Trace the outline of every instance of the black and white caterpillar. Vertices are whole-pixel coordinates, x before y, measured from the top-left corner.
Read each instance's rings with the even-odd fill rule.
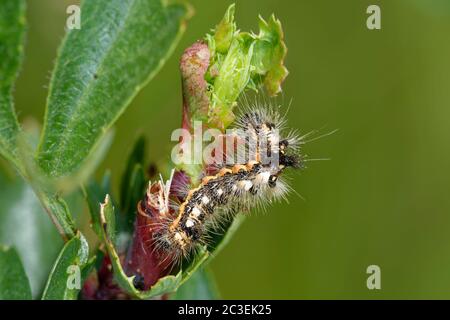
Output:
[[[301,138],[293,130],[285,135],[284,120],[274,108],[257,108],[252,110],[246,110],[235,121],[234,129],[238,132],[237,137],[244,141],[244,148],[247,152],[242,162],[226,165],[216,165],[216,170],[214,174],[204,176],[199,184],[194,188],[187,187],[181,201],[174,201],[170,195],[173,191],[172,178],[166,183],[160,181],[149,187],[146,197],[138,206],[139,212],[143,214],[149,214],[149,208],[157,208],[159,212],[159,218],[154,225],[153,240],[156,248],[176,260],[187,256],[197,248],[208,243],[208,234],[212,231],[216,232],[222,221],[233,218],[234,214],[240,211],[247,211],[255,207],[262,207],[277,199],[284,198],[289,189],[283,178],[283,174],[287,168],[303,168],[303,162],[299,147],[302,143]]]

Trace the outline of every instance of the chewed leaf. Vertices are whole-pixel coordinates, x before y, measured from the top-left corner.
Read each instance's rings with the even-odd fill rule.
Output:
[[[101,206],[100,216],[102,227],[102,239],[105,243],[108,254],[111,260],[115,278],[120,287],[126,291],[129,294],[134,297],[142,299],[147,299],[166,293],[175,291],[181,283],[182,278],[182,274],[181,270],[177,275],[170,275],[160,278],[148,291],[141,291],[136,288],[134,282],[135,277],[126,275],[121,263],[120,258],[116,250],[110,237],[114,233],[108,226],[113,225],[114,210],[108,194]]]
[[[215,51],[222,53],[226,53],[228,50],[235,35],[236,31],[236,23],[234,22],[235,4],[231,4],[227,10],[221,22],[216,26],[214,36],[215,47]]]
[[[234,119],[231,112],[236,103],[238,96],[244,91],[250,80],[252,67],[251,63],[255,44],[252,38],[247,34],[241,34],[233,39],[227,54],[220,66],[218,70],[218,74],[213,83],[213,87],[211,99],[212,103],[210,109],[209,116],[210,122],[217,124],[214,126],[226,128]]]
[[[202,76],[207,82],[207,89],[200,87],[202,94],[199,100],[198,91],[192,92],[185,89],[190,87],[190,82],[193,78],[198,84],[197,78],[190,73],[188,78],[183,72],[183,86],[186,104],[185,113],[192,121],[207,119],[209,127],[213,127],[221,129],[226,129],[234,119],[233,109],[236,105],[238,99],[243,92],[248,89],[258,90],[262,86],[271,97],[281,92],[281,85],[288,73],[284,63],[287,50],[285,45],[281,23],[272,15],[267,22],[259,16],[259,34],[238,31],[234,19],[235,4],[229,7],[220,23],[216,27],[211,34],[207,34],[205,38],[210,52],[209,66],[206,74],[202,75],[203,70],[198,68],[198,76]],[[209,109],[205,110],[204,96],[209,98]],[[183,64],[182,70],[187,68]]]
[[[276,19],[274,15],[272,15],[267,23],[262,17],[259,17],[259,22],[260,32],[256,39],[252,64],[254,67],[254,78],[260,76],[269,95],[275,95],[281,92],[281,84],[289,73],[283,63],[286,55],[287,49],[283,39],[283,33],[280,21]]]
[[[106,238],[114,244],[115,240],[116,233],[115,226],[115,216],[114,209],[111,202],[109,195],[106,195],[105,201],[100,206],[100,220],[102,228],[102,232],[103,232]]]
[[[110,191],[110,177],[108,172],[104,176],[102,184],[98,184],[96,181],[92,180],[89,181],[82,191],[88,205],[89,211],[91,218],[91,224],[93,231],[98,235],[96,236],[102,237],[100,217],[100,205],[103,200],[105,195]]]

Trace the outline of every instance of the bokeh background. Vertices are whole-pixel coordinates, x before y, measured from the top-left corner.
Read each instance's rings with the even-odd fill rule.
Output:
[[[332,158],[328,161],[310,162],[307,169],[293,177],[293,187],[304,199],[292,193],[288,203],[276,204],[265,215],[255,214],[245,222],[230,243],[211,264],[223,298],[284,298],[293,299],[316,298],[450,298],[450,2],[446,0],[355,0],[351,1],[237,0],[236,19],[241,30],[257,30],[257,14],[267,17],[273,12],[282,22],[288,47],[287,66],[290,72],[284,86],[283,102],[292,100],[288,124],[305,132],[318,128],[323,133],[339,128],[337,133],[306,145],[304,151],[314,158]],[[181,108],[180,76],[178,70],[178,60],[184,48],[200,38],[220,20],[231,1],[191,0],[196,12],[176,50],[159,74],[141,92],[117,123],[113,145],[98,171],[99,176],[107,169],[111,169],[116,190],[132,140],[142,132],[149,140],[149,163],[165,160],[170,152],[170,132],[180,124]],[[41,0],[28,2],[29,26],[25,61],[15,92],[16,104],[22,122],[42,122],[49,79],[58,46],[65,32],[66,6],[78,1]],[[381,6],[382,30],[366,29],[366,9],[371,3]],[[369,291],[366,286],[366,268],[373,263],[381,268],[382,289]],[[48,272],[43,265],[42,276]]]

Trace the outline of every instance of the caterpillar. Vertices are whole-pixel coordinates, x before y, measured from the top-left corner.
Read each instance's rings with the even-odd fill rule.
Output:
[[[255,207],[263,207],[275,200],[286,197],[289,187],[283,178],[285,170],[291,168],[298,169],[303,167],[303,161],[300,152],[301,139],[295,131],[285,132],[285,120],[276,109],[269,107],[248,108],[242,112],[234,123],[232,136],[243,141],[245,156],[242,161],[230,164],[214,164],[213,174],[205,175],[194,189],[188,186],[176,188],[173,183],[173,171],[170,179],[165,184],[162,179],[154,184],[150,184],[145,197],[138,205],[138,210],[140,214],[150,215],[154,214],[151,208],[156,208],[159,215],[153,227],[153,234],[154,248],[177,261],[193,252],[198,248],[208,243],[209,233],[217,230],[222,222],[233,218],[236,213],[242,211],[248,211]],[[175,199],[171,194],[176,193],[181,189],[185,189],[181,196]]]

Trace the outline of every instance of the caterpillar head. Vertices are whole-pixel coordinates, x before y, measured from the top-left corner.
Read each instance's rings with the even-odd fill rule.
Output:
[[[279,142],[279,169],[282,170],[285,168],[287,168],[291,167],[297,169],[302,168],[303,164],[301,158],[301,156],[296,152],[296,148],[289,148],[290,143],[288,139],[284,139]]]

